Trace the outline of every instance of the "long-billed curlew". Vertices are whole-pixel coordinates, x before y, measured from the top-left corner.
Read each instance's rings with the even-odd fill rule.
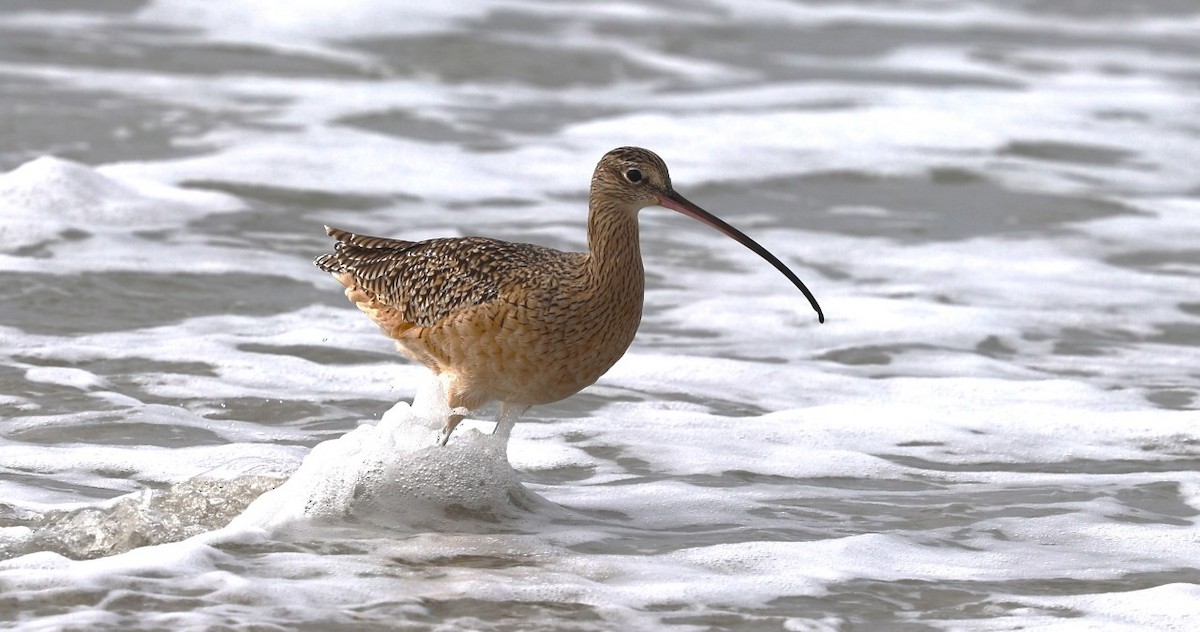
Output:
[[[326,226],[327,233],[337,240],[333,253],[316,258],[315,265],[330,273],[345,287],[345,294],[393,340],[401,353],[431,369],[442,380],[450,411],[437,442],[443,446],[466,413],[492,400],[503,403],[495,432],[506,442],[516,418],[530,406],[561,400],[592,384],[627,351],[641,320],[645,277],[640,253],[637,213],[645,207],[660,205],[711,225],[766,259],[803,292],[823,323],[825,318],[815,298],[799,278],[774,255],[735,228],[680,196],[672,187],[666,165],[657,154],[642,148],[624,147],[607,152],[598,163],[591,181],[588,226],[588,253],[562,252],[541,246],[474,237],[432,239],[416,242],[361,235]]]

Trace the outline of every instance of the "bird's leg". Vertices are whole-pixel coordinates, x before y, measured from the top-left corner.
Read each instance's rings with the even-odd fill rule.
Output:
[[[500,439],[506,446],[512,430],[516,422],[523,413],[528,410],[529,406],[525,405],[503,402],[497,417],[497,424],[495,429],[492,434]]]
[[[443,428],[440,432],[438,438],[438,446],[445,446],[455,428],[467,415],[469,411],[463,407],[455,407],[450,412],[445,423]]]

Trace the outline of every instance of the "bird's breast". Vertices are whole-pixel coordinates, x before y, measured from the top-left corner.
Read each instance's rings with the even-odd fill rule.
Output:
[[[619,360],[631,344],[640,323],[642,311],[642,291],[605,292],[601,289],[587,288],[564,292],[551,287],[541,291],[528,293],[502,311],[496,346],[503,359],[497,364],[519,380],[514,389],[527,389],[532,384],[541,401],[529,403],[544,403],[565,398],[593,383]]]
[[[457,310],[433,325],[411,329],[398,339],[399,346],[408,356],[424,363],[438,373],[450,373],[466,395],[464,401],[482,402],[492,400],[532,405],[562,400],[593,383],[621,358],[633,340],[641,320],[644,282],[640,267],[618,275],[593,275],[582,259],[566,258],[535,274],[517,275],[499,288],[496,299]]]

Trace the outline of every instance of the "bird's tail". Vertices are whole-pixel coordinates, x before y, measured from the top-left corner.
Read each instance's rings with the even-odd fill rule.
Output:
[[[321,255],[314,260],[314,264],[322,270],[336,275],[353,269],[361,263],[375,259],[385,252],[395,252],[413,246],[416,242],[357,234],[330,226],[325,226],[327,234],[336,240],[333,253]]]

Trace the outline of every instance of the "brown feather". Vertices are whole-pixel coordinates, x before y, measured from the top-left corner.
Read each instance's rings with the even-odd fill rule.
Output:
[[[601,159],[592,177],[588,222],[588,253],[567,253],[531,244],[511,243],[480,237],[434,239],[417,242],[364,235],[327,227],[327,233],[336,240],[333,253],[316,258],[315,265],[332,274],[346,288],[346,296],[396,341],[399,350],[446,379],[448,405],[470,409],[496,399],[518,408],[561,400],[592,384],[622,356],[633,339],[641,319],[644,277],[639,246],[637,212],[644,207],[682,199],[672,190],[666,166],[654,152],[629,147],[612,150]],[[442,437],[443,443],[463,415],[455,411],[447,420]]]

